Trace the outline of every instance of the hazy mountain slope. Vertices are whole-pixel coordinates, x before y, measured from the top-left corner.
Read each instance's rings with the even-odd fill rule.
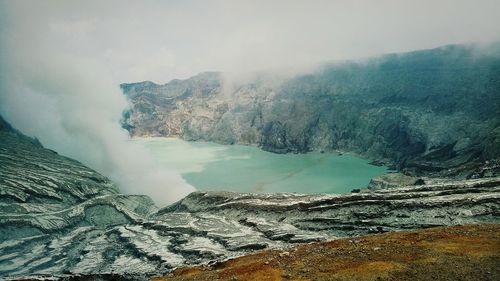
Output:
[[[483,49],[457,45],[430,50],[384,56],[360,62],[348,62],[328,65],[311,74],[299,76],[277,83],[269,77],[261,77],[253,82],[244,84],[232,93],[223,92],[221,77],[216,73],[204,73],[186,80],[175,80],[162,86],[149,82],[120,85],[131,101],[132,109],[125,113],[124,125],[134,136],[178,136],[188,140],[208,140],[223,143],[257,144],[264,149],[280,153],[338,149],[358,153],[378,161],[383,161],[416,173],[436,173],[468,176],[485,161],[498,158],[500,153],[500,44]]]
[[[14,202],[18,203],[49,204],[56,204],[60,207],[67,207],[72,205],[100,195],[117,194],[117,189],[108,179],[72,159],[59,155],[54,151],[42,147],[38,140],[27,137],[14,129],[0,117],[0,137],[2,141],[0,145],[0,165],[1,203],[7,203]]]

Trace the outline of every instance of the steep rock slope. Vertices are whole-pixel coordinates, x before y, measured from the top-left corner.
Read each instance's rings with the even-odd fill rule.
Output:
[[[105,177],[74,160],[60,155],[53,151],[45,148],[35,139],[27,137],[14,129],[0,117],[0,276],[33,274],[54,274],[72,271],[73,266],[79,265],[78,270],[88,270],[84,265],[86,261],[97,266],[100,262],[100,257],[85,255],[90,252],[89,248],[98,247],[103,251],[114,251],[115,247],[112,241],[102,244],[99,236],[111,227],[139,221],[145,216],[157,210],[150,198],[143,196],[127,196],[119,194],[114,184]]]
[[[257,144],[263,149],[280,153],[316,150],[343,150],[357,153],[381,162],[386,162],[409,173],[447,175],[469,177],[487,161],[498,159],[500,154],[500,43],[482,49],[468,46],[454,45],[436,49],[382,56],[361,62],[346,62],[324,66],[315,72],[278,82],[264,75],[252,82],[242,84],[230,93],[226,91],[219,73],[203,73],[186,80],[174,80],[164,86],[148,82],[120,85],[130,99],[132,107],[124,116],[124,126],[135,136],[176,136],[189,140],[207,140],[227,144]]]

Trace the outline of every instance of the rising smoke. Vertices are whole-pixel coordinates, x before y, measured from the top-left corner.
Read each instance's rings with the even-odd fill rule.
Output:
[[[99,62],[87,57],[75,56],[68,52],[62,53],[44,38],[43,26],[36,26],[36,21],[32,23],[26,22],[8,22],[9,29],[4,28],[1,32],[0,101],[0,113],[17,128],[28,135],[35,136],[47,147],[55,150],[62,154],[76,159],[104,174],[117,183],[123,192],[134,194],[145,194],[151,196],[158,205],[164,205],[179,199],[194,190],[175,172],[158,168],[146,150],[129,141],[127,132],[120,127],[119,122],[122,112],[127,106],[127,102],[117,83],[111,79],[106,67]]]

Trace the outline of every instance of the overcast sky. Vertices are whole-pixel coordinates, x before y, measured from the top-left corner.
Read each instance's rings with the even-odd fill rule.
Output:
[[[312,0],[298,1],[249,0],[245,1],[188,1],[184,0],[164,1],[83,1],[5,1],[4,5],[8,30],[15,33],[13,41],[17,45],[21,42],[30,48],[52,48],[57,54],[87,57],[102,63],[117,82],[151,80],[162,84],[174,78],[186,78],[203,71],[243,72],[278,68],[285,69],[298,69],[315,63],[334,60],[364,57],[384,53],[429,48],[452,43],[486,42],[500,39],[500,0],[416,0],[316,1]]]

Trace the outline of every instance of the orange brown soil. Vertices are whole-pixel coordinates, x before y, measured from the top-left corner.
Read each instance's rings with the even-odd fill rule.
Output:
[[[164,277],[153,278],[152,281],[171,280],[201,280],[205,281],[220,280],[294,280],[299,281],[316,280],[435,280],[500,280],[500,225],[492,224],[433,228],[408,232],[398,232],[303,245],[285,251],[265,251],[227,261],[218,265],[181,268]]]

